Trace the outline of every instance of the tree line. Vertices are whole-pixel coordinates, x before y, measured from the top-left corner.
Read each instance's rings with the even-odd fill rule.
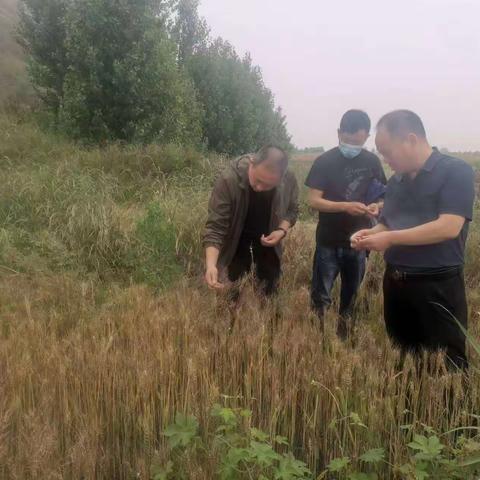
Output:
[[[253,150],[262,144],[275,143],[288,149],[292,148],[284,114],[275,105],[273,94],[264,83],[261,70],[247,54],[242,58],[229,42],[221,38],[212,38],[207,23],[198,13],[199,0],[21,0],[18,39],[27,54],[29,77],[54,126],[75,139],[90,143],[117,141],[129,143],[148,143],[152,142],[189,144],[232,155]]]

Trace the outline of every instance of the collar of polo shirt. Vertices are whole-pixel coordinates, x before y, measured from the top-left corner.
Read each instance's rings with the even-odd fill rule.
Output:
[[[438,162],[440,153],[437,147],[433,147],[433,151],[432,153],[425,163],[421,169],[421,171],[431,172],[437,163]],[[401,181],[405,178],[407,174],[401,173],[397,174],[395,174],[394,177],[397,181]]]

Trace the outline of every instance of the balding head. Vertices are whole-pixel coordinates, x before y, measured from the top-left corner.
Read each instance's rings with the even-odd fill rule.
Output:
[[[271,190],[280,184],[285,173],[288,167],[288,154],[281,148],[274,145],[268,145],[261,148],[251,159],[249,170],[249,179],[251,187],[256,191],[266,191]]]
[[[276,169],[281,172],[282,176],[288,167],[288,156],[286,152],[281,148],[275,145],[267,145],[263,147],[255,154],[253,162],[255,165],[259,165],[263,163],[274,169]]]
[[[404,140],[409,134],[413,134],[420,138],[426,139],[426,132],[421,118],[414,112],[407,110],[396,110],[385,115],[380,119],[377,125],[377,130],[384,128],[390,135]]]
[[[376,145],[379,152],[383,157],[385,161],[395,172],[402,173],[411,173],[416,171],[428,157],[431,152],[431,148],[428,143],[424,126],[422,121],[418,115],[411,111],[407,110],[397,110],[383,116],[377,124]]]

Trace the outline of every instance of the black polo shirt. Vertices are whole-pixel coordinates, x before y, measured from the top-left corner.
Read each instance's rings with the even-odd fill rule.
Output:
[[[475,194],[474,172],[471,166],[464,161],[442,154],[436,148],[414,180],[408,175],[395,174],[388,182],[384,208],[379,221],[391,230],[400,230],[412,228],[436,220],[442,214],[452,214],[464,217],[466,221],[458,238],[431,245],[417,246],[393,246],[385,252],[385,259],[387,263],[406,270],[431,269],[463,265],[465,245],[467,237],[469,223],[472,219]]]

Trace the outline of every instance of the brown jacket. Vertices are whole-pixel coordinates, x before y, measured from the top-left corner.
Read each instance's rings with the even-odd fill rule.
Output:
[[[208,215],[203,240],[204,247],[215,246],[220,250],[218,265],[220,272],[231,263],[236,252],[248,210],[249,192],[248,188],[249,184],[248,175],[249,156],[242,156],[231,163],[220,176],[215,185],[209,203]],[[281,183],[276,189],[272,204],[272,213],[270,223],[271,231],[275,230],[282,220],[287,220],[293,226],[296,222],[298,214],[298,186],[295,176],[291,171],[287,171]],[[282,255],[282,248],[280,244],[275,250],[280,259]]]

